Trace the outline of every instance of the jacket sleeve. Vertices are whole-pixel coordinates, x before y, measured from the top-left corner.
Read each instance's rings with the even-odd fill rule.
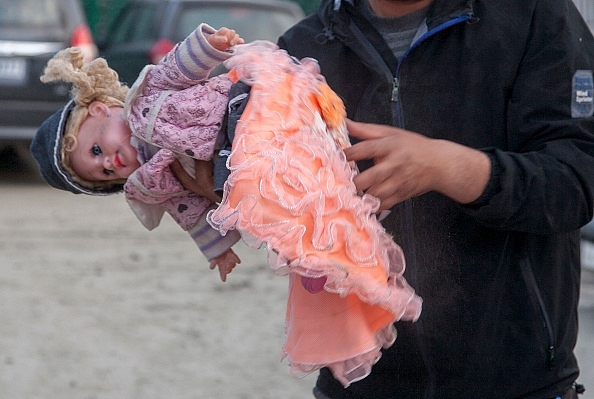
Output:
[[[491,178],[482,196],[473,203],[464,206],[465,211],[487,226],[501,230],[511,230],[539,234],[565,233],[579,228],[592,219],[594,200],[594,119],[592,115],[592,80],[576,80],[576,75],[585,71],[590,77],[594,67],[594,41],[590,32],[573,5],[559,0],[537,0],[532,22],[531,32],[508,105],[508,150],[491,148],[483,149],[489,156],[492,164]],[[576,112],[575,103],[581,103],[583,112]],[[583,83],[590,89],[578,91]]]
[[[230,87],[229,94],[229,100],[225,122],[214,148],[218,150],[217,155],[214,161],[214,190],[217,195],[223,198],[224,185],[230,173],[227,162],[231,152],[236,127],[247,104],[251,87],[241,81],[239,81]]]
[[[239,239],[239,234],[235,232],[223,236],[206,222],[207,211],[214,209],[214,205],[209,200],[184,189],[169,169],[169,165],[176,158],[170,150],[160,150],[150,160],[135,171],[126,182],[124,189],[127,201],[138,218],[147,229],[151,230],[158,226],[164,212],[169,213],[180,227],[189,233],[196,244],[207,259],[211,260],[233,246]]]

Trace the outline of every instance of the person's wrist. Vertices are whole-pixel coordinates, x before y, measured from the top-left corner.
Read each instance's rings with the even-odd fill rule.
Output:
[[[488,156],[481,151],[452,142],[442,140],[438,140],[441,144],[433,159],[437,160],[434,164],[433,184],[435,185],[435,190],[462,204],[470,203],[479,198],[486,186],[490,175],[490,160]]]

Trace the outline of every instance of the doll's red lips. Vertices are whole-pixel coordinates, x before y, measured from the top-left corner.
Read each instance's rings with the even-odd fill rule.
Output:
[[[114,165],[119,168],[121,168],[125,166],[121,161],[118,155],[119,154],[115,154],[113,160]]]

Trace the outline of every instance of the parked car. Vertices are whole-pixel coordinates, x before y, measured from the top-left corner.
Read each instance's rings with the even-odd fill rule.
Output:
[[[143,67],[150,63],[155,63],[179,42],[189,35],[200,23],[205,22],[217,29],[223,26],[236,30],[247,42],[259,39],[265,39],[275,42],[284,31],[305,16],[297,3],[280,0],[136,0],[126,6],[115,19],[105,38],[99,41],[100,55],[106,59],[111,67],[117,71],[121,80],[129,85],[133,84]]]
[[[68,101],[69,86],[62,84],[43,84],[39,79],[49,59],[58,51],[70,46],[77,46],[82,48],[86,58],[91,59],[97,56],[97,49],[94,43],[83,12],[79,0],[0,0],[0,146],[24,141],[26,146],[42,122]]]
[[[573,0],[575,4],[593,33],[594,33],[594,2],[591,0]]]

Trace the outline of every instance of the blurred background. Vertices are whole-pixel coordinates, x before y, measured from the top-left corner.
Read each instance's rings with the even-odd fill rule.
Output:
[[[80,0],[85,12],[88,17],[89,25],[94,36],[98,38],[104,36],[111,25],[116,18],[119,12],[134,0]],[[306,15],[315,10],[319,3],[319,0],[286,0],[288,1],[292,1],[299,5]],[[581,0],[584,4],[586,0]]]
[[[82,48],[89,59],[103,55],[120,75],[121,80],[131,85],[144,64],[154,62],[201,22],[236,28],[247,40],[266,39],[273,41],[287,28],[317,8],[319,0],[0,0],[0,399],[201,398],[309,398],[315,375],[299,381],[288,375],[288,366],[278,361],[283,338],[285,282],[269,273],[263,253],[240,250],[244,263],[230,277],[230,283],[221,284],[189,240],[170,220],[150,234],[138,223],[121,197],[88,200],[49,188],[41,180],[27,148],[39,124],[67,101],[69,88],[62,84],[43,85],[38,80],[48,59],[60,49],[75,45]],[[580,333],[576,350],[582,369],[581,382],[588,386],[584,399],[594,399],[594,223],[582,229],[583,279],[580,308]],[[594,29],[594,0],[574,0],[590,27]]]
[[[182,40],[203,21],[217,28],[223,26],[232,27],[247,41],[262,39],[275,42],[284,31],[305,16],[305,7],[314,7],[306,0],[303,4],[293,1],[275,0],[39,0],[0,0],[0,110],[0,147],[11,146],[22,154],[28,153],[28,143],[41,123],[69,100],[69,86],[63,83],[43,84],[39,79],[49,59],[59,50],[73,46],[80,47],[86,60],[91,60],[99,56],[105,58],[111,67],[117,71],[121,81],[131,86],[145,65],[158,62],[176,43]],[[225,72],[221,66],[213,74]]]

